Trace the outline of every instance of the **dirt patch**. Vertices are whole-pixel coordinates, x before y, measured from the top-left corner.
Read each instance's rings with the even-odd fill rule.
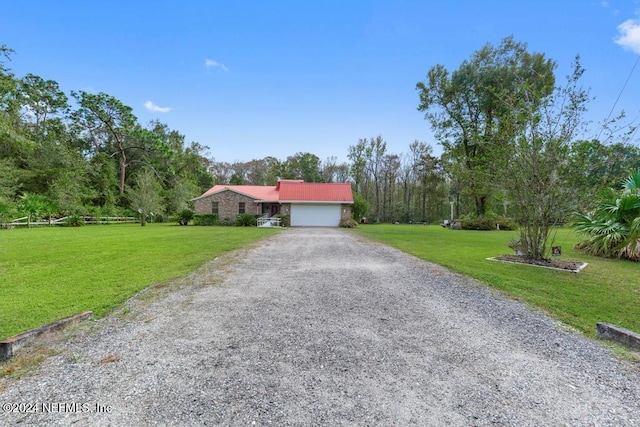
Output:
[[[499,261],[533,265],[541,267],[563,270],[565,270],[576,273],[582,270],[587,264],[582,262],[554,259],[542,259],[540,260],[528,259],[524,257],[516,255],[501,255],[492,259]]]

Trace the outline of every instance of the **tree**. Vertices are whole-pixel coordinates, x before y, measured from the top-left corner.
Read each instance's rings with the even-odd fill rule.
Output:
[[[307,182],[322,182],[322,176],[320,170],[320,159],[314,154],[306,152],[299,152],[290,157],[282,164],[283,178],[292,179],[301,179]]]
[[[361,194],[357,192],[353,192],[354,203],[352,207],[352,216],[356,221],[360,221],[368,212],[370,208],[370,204]]]
[[[58,83],[52,80],[45,80],[38,76],[32,74],[28,74],[19,81],[20,100],[23,107],[27,109],[28,115],[33,117],[33,134],[37,135],[41,135],[46,132],[45,124],[50,117],[65,112],[68,108],[68,98],[59,87]]]
[[[573,210],[587,211],[596,206],[603,193],[613,187],[621,188],[620,184],[627,175],[628,171],[640,168],[640,148],[629,143],[619,142],[611,144],[606,144],[594,139],[574,142],[571,146],[569,155],[570,181],[570,187],[574,189],[572,197],[576,205]]]
[[[526,258],[541,259],[546,256],[548,240],[552,226],[563,220],[571,207],[568,183],[568,154],[570,145],[579,129],[588,98],[587,92],[578,85],[584,70],[576,57],[571,75],[567,76],[566,86],[556,88],[549,94],[546,88],[531,82],[528,76],[520,76],[514,91],[501,93],[500,97],[506,108],[501,118],[510,131],[499,134],[501,138],[512,139],[513,143],[503,145],[503,150],[496,164],[499,168],[496,172],[501,179],[509,197],[514,203],[515,218],[520,228],[520,249]]]
[[[106,152],[119,156],[119,191],[122,196],[125,191],[125,185],[127,162],[127,150],[130,137],[137,120],[132,112],[132,108],[125,105],[117,99],[105,93],[91,94],[80,90],[80,93],[70,92],[80,106],[76,111],[72,113],[72,117],[84,135],[87,142],[92,146],[94,153]]]
[[[23,212],[27,214],[27,224],[28,228],[30,228],[32,220],[46,212],[50,212],[54,209],[47,199],[42,196],[35,194],[24,193],[20,198],[19,209]]]
[[[366,187],[362,189],[363,182],[366,178],[365,170],[366,164],[365,151],[366,139],[360,139],[356,145],[349,146],[348,157],[351,162],[350,173],[354,180],[355,191],[360,193],[365,192],[366,194]]]
[[[145,226],[147,222],[147,215],[158,215],[162,214],[162,199],[161,195],[162,187],[158,182],[154,173],[150,169],[145,169],[135,178],[135,186],[128,190],[128,196],[131,203],[131,207],[140,214],[140,220],[141,226]]]
[[[451,73],[443,66],[439,64],[429,69],[426,81],[417,83],[420,101],[418,110],[423,111],[444,151],[451,160],[449,173],[457,176],[464,184],[465,191],[474,199],[476,215],[481,217],[486,214],[488,200],[491,194],[494,181],[490,168],[497,151],[501,149],[499,144],[512,141],[500,135],[510,132],[510,123],[504,123],[501,119],[510,107],[500,99],[505,93],[517,92],[517,85],[525,84],[532,89],[528,94],[541,99],[550,94],[554,84],[554,63],[540,54],[527,52],[526,44],[516,42],[512,37],[506,37],[497,48],[488,44],[474,54],[469,61],[464,61],[459,68]]]
[[[383,196],[382,207],[382,216],[384,221],[392,221],[397,220],[394,197],[400,166],[400,159],[398,155],[394,154],[386,154],[382,160],[382,192]]]
[[[381,135],[378,136],[367,141],[366,137],[363,141],[365,145],[365,170],[370,177],[374,185],[374,199],[375,203],[374,207],[374,211],[376,222],[380,221],[381,214],[380,203],[381,176],[384,156],[386,153],[386,141],[383,140]]]

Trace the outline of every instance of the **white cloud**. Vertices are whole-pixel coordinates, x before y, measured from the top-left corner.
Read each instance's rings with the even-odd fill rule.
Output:
[[[221,68],[224,72],[228,71],[228,67],[225,66],[225,65],[214,60],[209,59],[205,59],[205,63],[204,64],[206,68],[210,68],[217,67]]]
[[[640,20],[630,19],[617,26],[620,36],[614,39],[615,43],[627,49],[631,50],[637,54],[640,54]]]
[[[160,107],[156,105],[151,101],[146,101],[144,105],[146,109],[153,112],[166,113],[170,111],[172,109],[169,107]]]

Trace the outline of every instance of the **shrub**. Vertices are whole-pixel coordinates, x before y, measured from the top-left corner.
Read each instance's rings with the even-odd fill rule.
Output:
[[[193,220],[194,218],[194,212],[188,209],[184,209],[186,210],[183,210],[178,214],[177,221],[180,225],[188,225],[189,221]]]
[[[358,222],[353,219],[347,219],[349,220],[344,220],[340,221],[339,226],[339,227],[346,228],[353,228],[357,227],[358,223]]]
[[[482,217],[482,218],[470,216],[465,216],[456,221],[460,222],[463,230],[495,230],[499,228],[501,230],[514,230],[518,228],[517,224],[511,218],[495,217]]]
[[[499,226],[500,230],[514,230],[518,229],[518,226],[514,220],[510,218],[502,217],[498,217],[494,219]]]
[[[274,216],[281,219],[281,226],[284,227],[290,227],[290,215],[278,214]]]
[[[72,215],[67,217],[65,221],[65,225],[71,227],[79,227],[84,225],[85,223],[84,218],[80,215],[74,214]]]
[[[257,217],[256,215],[248,214],[240,214],[236,217],[234,225],[237,226],[244,226],[242,227],[251,226],[256,226],[257,224]]]
[[[193,224],[199,226],[211,226],[215,225],[218,221],[218,215],[216,214],[195,214],[193,217]]]
[[[622,182],[623,190],[618,194],[614,194],[601,202],[600,206],[593,212],[588,214],[575,213],[574,230],[588,237],[587,239],[579,243],[576,248],[597,256],[622,258],[640,262],[640,168]]]

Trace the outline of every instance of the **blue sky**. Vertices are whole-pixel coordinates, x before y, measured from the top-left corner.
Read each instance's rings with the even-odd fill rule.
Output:
[[[8,65],[18,77],[30,73],[57,81],[68,95],[71,90],[108,93],[131,107],[143,126],[155,119],[210,148],[210,156],[221,161],[248,160],[271,155],[281,159],[300,151],[314,153],[322,159],[334,155],[346,161],[347,149],[361,138],[382,135],[391,153],[403,153],[414,139],[432,144],[436,153],[441,152],[422,113],[417,111],[418,97],[414,84],[424,79],[429,68],[440,63],[452,71],[486,43],[498,44],[508,34],[529,45],[530,51],[541,52],[558,63],[558,76],[565,76],[576,53],[586,70],[583,82],[594,97],[587,117],[597,124],[608,116],[640,53],[640,2],[632,0],[446,1],[227,1],[91,1],[3,0],[0,18],[0,42],[17,51]],[[640,66],[632,73],[615,111],[625,109],[630,120],[640,116]]]

